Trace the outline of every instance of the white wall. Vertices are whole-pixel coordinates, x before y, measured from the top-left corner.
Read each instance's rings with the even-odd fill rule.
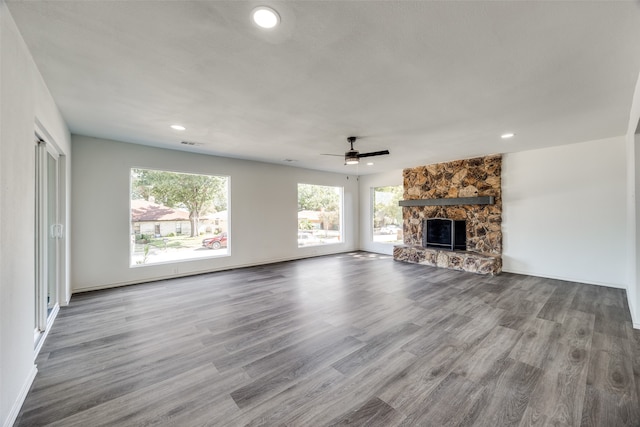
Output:
[[[0,187],[0,322],[0,425],[9,426],[15,419],[36,371],[34,364],[34,235],[35,159],[34,134],[36,121],[40,122],[66,156],[70,155],[70,138],[67,128],[30,55],[3,0],[0,0]]]
[[[72,215],[74,219],[71,256],[73,260],[71,275],[72,287],[75,292],[177,276],[355,250],[358,246],[358,184],[355,176],[342,175],[263,163],[175,151],[74,135],[73,140],[73,155]],[[169,170],[179,172],[230,175],[230,256],[129,268],[129,189],[130,171],[131,167]],[[298,182],[344,187],[343,243],[331,245],[297,248],[297,186]]]
[[[373,204],[372,195],[372,187],[403,185],[403,178],[402,169],[378,174],[359,176],[360,209],[359,207],[360,215],[359,224],[360,236],[359,247],[363,250],[377,253],[393,255],[393,244],[387,244],[373,241],[373,237],[372,222],[373,224],[372,211]]]
[[[507,154],[503,158],[503,267],[504,271],[621,288],[625,288],[627,281],[627,261],[626,180],[625,139],[620,137],[538,150]]]
[[[627,243],[628,253],[627,260],[628,264],[627,273],[627,296],[635,329],[640,329],[640,263],[637,258],[640,253],[640,199],[638,195],[640,188],[640,74],[639,74],[633,97],[626,139],[627,171],[627,221],[629,230]]]

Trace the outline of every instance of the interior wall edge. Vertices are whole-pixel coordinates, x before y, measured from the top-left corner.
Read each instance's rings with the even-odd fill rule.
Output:
[[[635,89],[632,96],[626,138],[626,155],[627,161],[626,165],[627,183],[626,206],[628,234],[627,239],[627,294],[634,328],[640,329],[640,264],[637,259],[640,248],[640,210],[638,194],[640,190],[640,73],[638,73]]]

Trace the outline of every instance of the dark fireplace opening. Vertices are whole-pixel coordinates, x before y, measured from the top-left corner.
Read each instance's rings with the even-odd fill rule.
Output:
[[[429,218],[423,220],[423,246],[427,247],[446,248],[452,250],[466,250],[466,220],[456,220],[440,218]]]

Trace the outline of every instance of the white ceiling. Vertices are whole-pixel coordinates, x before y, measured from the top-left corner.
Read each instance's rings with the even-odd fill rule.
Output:
[[[627,129],[632,94],[640,69],[640,5],[634,1],[553,2],[487,1],[454,2],[414,1],[73,1],[8,1],[8,6],[43,76],[72,132],[134,143],[354,174],[364,174],[486,154],[511,152],[624,135]],[[362,152],[390,149],[391,155],[373,158],[375,166],[344,166],[341,157],[324,156],[320,153],[345,153],[348,135],[362,136],[355,146]],[[259,30],[249,19],[252,8],[269,4],[281,14],[281,25],[272,31]],[[506,142],[499,137],[505,131],[516,132],[516,137]],[[182,133],[168,127],[177,122],[188,128]],[[182,146],[181,140],[201,143],[195,147]]]

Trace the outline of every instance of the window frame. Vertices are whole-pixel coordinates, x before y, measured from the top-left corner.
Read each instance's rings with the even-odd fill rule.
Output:
[[[297,231],[298,241],[297,245],[298,249],[310,247],[321,247],[340,244],[344,244],[345,240],[344,214],[345,192],[344,186],[336,185],[316,184],[305,182],[298,182],[296,188],[297,203],[298,209],[297,214],[307,209],[300,210],[300,185],[330,188],[337,190],[338,200],[337,206],[338,208],[338,221],[337,219],[338,228],[337,232],[338,240],[334,241],[322,242],[313,244],[300,244],[301,231],[305,231],[300,229],[300,220],[298,216],[297,221]],[[337,231],[333,230],[325,229],[325,240],[327,237],[327,231]],[[313,231],[310,233],[315,236],[322,233],[313,233]]]
[[[374,186],[370,187],[370,214],[371,216],[369,226],[369,236],[372,243],[385,245],[390,246],[401,244],[403,243],[403,239],[390,241],[376,241],[375,239],[376,203],[376,189],[383,188],[396,187],[403,191],[403,184],[397,185],[382,185]],[[400,215],[400,224],[398,224],[400,231],[404,232],[403,231],[402,211],[402,207],[398,206],[399,211]]]
[[[195,172],[186,172],[166,169],[147,167],[141,167],[131,166],[129,170],[129,215],[128,219],[130,231],[129,268],[145,267],[166,264],[181,263],[220,258],[231,256],[231,176],[222,174],[203,173]],[[196,236],[189,238],[194,240],[192,249],[200,254],[196,256],[186,257],[182,256],[177,258],[149,262],[144,255],[145,262],[139,263],[134,258],[136,242],[136,231],[142,234],[146,234],[146,230],[144,227],[144,222],[137,221],[137,227],[134,227],[132,212],[133,211],[132,202],[140,199],[133,199],[134,193],[134,171],[142,171],[164,172],[181,175],[190,175],[221,178],[225,180],[221,191],[226,199],[226,220],[227,246],[211,252],[202,251],[202,239],[209,237],[213,237],[213,234],[209,235],[202,232],[198,231]],[[172,231],[175,237],[180,237],[185,238],[184,222],[189,222],[189,231],[193,224],[189,219],[174,222],[180,225],[180,234],[177,233],[177,228]],[[147,221],[150,225],[154,232],[158,221]],[[158,239],[164,240],[165,245],[170,236],[162,236]],[[160,225],[161,235],[164,228]],[[202,223],[199,223],[198,228],[201,229]],[[185,235],[189,237],[190,231]]]

